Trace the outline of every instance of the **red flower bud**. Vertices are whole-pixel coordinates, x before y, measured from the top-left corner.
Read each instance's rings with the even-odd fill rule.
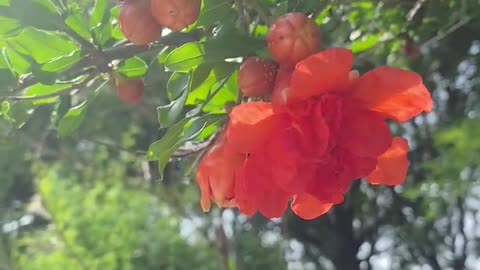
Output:
[[[174,31],[179,31],[187,27],[195,22],[198,18],[200,14],[201,4],[201,0],[152,0],[151,5],[151,12],[156,21],[161,25],[165,27]]]
[[[277,19],[271,26],[267,37],[268,45],[270,52],[276,61],[285,66],[293,66],[305,58],[319,51],[321,47],[321,34],[318,25],[311,19],[300,13],[289,13]]]
[[[239,87],[242,92],[245,96],[254,97],[261,97],[270,94],[273,90],[276,72],[278,67],[273,61],[263,59],[255,57],[250,57],[245,60],[242,64],[239,71],[238,77],[238,81]]]

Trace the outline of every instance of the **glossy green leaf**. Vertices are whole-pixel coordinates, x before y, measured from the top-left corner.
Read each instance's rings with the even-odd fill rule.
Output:
[[[28,26],[32,26],[39,29],[46,30],[55,30],[59,29],[62,24],[62,20],[59,11],[55,5],[48,0],[16,0],[10,2],[10,7],[0,7],[0,15],[16,19],[24,25]]]
[[[31,56],[40,64],[46,63],[57,57],[67,56],[78,49],[75,43],[59,34],[35,30],[36,29],[25,29],[22,33],[8,42],[8,44],[18,52],[22,54]]]
[[[117,69],[119,73],[127,78],[137,78],[145,76],[146,72],[147,72],[148,66],[141,58],[137,57],[133,57],[121,62]]]
[[[73,52],[69,55],[56,58],[46,63],[42,66],[42,70],[44,71],[51,72],[61,72],[71,67],[76,64],[76,63],[82,59],[81,53],[82,52],[78,50]]]
[[[228,0],[204,0],[203,5],[200,16],[195,24],[196,27],[203,26],[208,27],[221,20],[228,15],[231,10],[234,1]]]
[[[46,96],[64,91],[73,86],[70,84],[62,84],[50,85],[36,84],[28,88],[24,95],[30,97],[39,97]]]
[[[182,144],[182,139],[185,127],[191,119],[185,118],[168,129],[161,139],[151,144],[148,150],[147,155],[148,159],[152,161],[157,160],[159,163],[159,170],[161,179],[163,179],[163,172],[171,157],[175,152]]]
[[[217,82],[212,86],[218,90],[209,94],[214,96],[209,96],[209,102],[201,109],[205,113],[224,113],[225,109],[225,105],[228,103],[233,103],[237,102],[238,96],[238,85],[237,81],[238,77],[238,72],[234,72],[230,77],[226,78],[221,81]],[[227,80],[224,84],[223,80]]]
[[[119,40],[125,40],[125,37],[119,25],[117,23],[113,28],[111,33],[111,37],[114,39]]]
[[[30,63],[26,60],[24,56],[21,55],[11,48],[7,47],[5,50],[7,56],[12,69],[17,75],[21,75],[29,73],[31,70],[31,63]]]
[[[184,143],[194,139],[200,135],[202,131],[226,117],[223,115],[204,115],[206,116],[191,118],[185,118],[168,129],[168,130],[161,139],[151,145],[147,153],[148,159],[153,161],[155,160],[159,162],[159,170],[162,180],[163,178],[163,172],[170,159],[177,149]]]
[[[165,61],[165,65],[169,70],[187,72],[201,64],[210,63],[218,63],[223,61],[228,58],[240,57],[256,51],[266,45],[264,41],[243,35],[235,31],[231,31],[230,33],[226,33],[215,39],[204,42],[200,42],[188,43],[171,52],[167,57]]]
[[[191,86],[190,84],[191,89],[195,89],[205,82],[205,81],[209,76],[212,71],[214,65],[210,64],[201,64],[193,70],[192,75]]]
[[[18,21],[14,19],[2,16],[0,16],[0,37],[3,39],[10,37],[12,37],[20,33],[22,27],[19,21]]]
[[[102,46],[106,45],[108,42],[112,40],[113,27],[110,23],[106,22],[96,29],[94,31],[96,37],[95,39],[97,44],[99,44]]]
[[[88,41],[90,41],[92,38],[89,28],[89,24],[81,10],[77,9],[75,9],[75,10],[71,12],[67,18],[65,19],[65,23],[70,29],[76,33],[81,37]]]
[[[183,109],[185,105],[185,102],[188,96],[188,90],[185,90],[181,96],[177,99],[172,101],[169,105],[159,106],[157,109],[158,115],[158,119],[161,126],[161,127],[165,128],[169,127],[177,121],[180,117],[182,113]]]
[[[161,106],[157,108],[158,114],[158,118],[160,123],[162,127],[168,127],[175,123],[179,119],[181,115],[187,99],[189,92],[190,77],[189,74],[183,73],[174,73],[170,78],[167,87],[167,92],[171,92],[170,96],[174,98],[170,98],[171,102],[167,105]]]
[[[4,69],[8,69],[13,70],[13,69],[10,62],[9,58],[7,54],[6,48],[1,48],[0,51],[0,68]]]
[[[212,92],[216,90],[223,80],[232,74],[237,68],[239,64],[231,63],[220,63],[212,67],[207,77],[196,87],[192,89],[187,100],[186,105],[194,105],[203,103],[209,97]]]
[[[107,16],[109,13],[109,1],[107,0],[96,0],[90,20],[90,28],[92,29],[96,28],[108,20]]]
[[[190,78],[191,77],[188,73],[174,72],[170,77],[167,84],[167,95],[170,100],[172,100],[176,99],[180,96],[189,88]]]
[[[89,102],[85,101],[80,104],[76,106],[71,108],[62,118],[59,122],[59,128],[58,128],[60,136],[65,137],[69,136],[79,128],[83,122],[85,118],[85,116],[88,106],[87,107],[88,103]]]

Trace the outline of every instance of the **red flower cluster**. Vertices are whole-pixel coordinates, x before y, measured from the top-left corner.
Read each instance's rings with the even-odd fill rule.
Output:
[[[361,76],[357,71],[352,71],[353,55],[350,50],[334,48],[310,55],[296,64],[295,69],[278,69],[272,102],[253,102],[241,104],[232,110],[227,128],[218,142],[202,159],[197,176],[202,195],[201,203],[204,210],[209,211],[211,199],[221,207],[238,207],[242,213],[251,216],[257,211],[269,218],[281,217],[290,203],[293,211],[303,219],[313,219],[329,211],[333,205],[341,203],[354,180],[365,178],[372,184],[399,185],[405,180],[410,162],[406,159],[409,148],[406,139],[392,136],[385,121],[389,118],[400,123],[405,122],[423,112],[432,111],[432,99],[419,74],[389,67],[380,67]]]

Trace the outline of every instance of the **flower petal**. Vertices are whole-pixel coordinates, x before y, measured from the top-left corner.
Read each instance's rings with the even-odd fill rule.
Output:
[[[279,120],[274,114],[272,105],[270,103],[262,102],[248,102],[235,107],[230,114],[230,121],[226,131],[229,150],[240,153],[250,153],[263,144],[269,139],[270,135],[276,128]]]
[[[349,73],[353,65],[353,55],[350,50],[337,48],[333,48],[320,52],[305,59],[298,63],[293,73],[291,80],[291,84],[287,98],[289,103],[304,100],[313,96],[317,96],[328,92],[342,90],[349,82]]]
[[[201,204],[202,208],[206,213],[210,208],[210,200],[213,200],[219,207],[235,207],[234,199],[235,195],[234,193],[235,177],[237,172],[243,164],[244,157],[225,152],[225,141],[223,136],[208,152],[202,159],[197,170],[197,182],[200,188],[201,194]]]
[[[242,204],[240,204],[240,209],[245,208],[252,209],[251,205],[263,215],[268,218],[277,218],[282,216],[288,206],[288,202],[291,196],[292,195],[283,190],[275,183],[273,169],[269,159],[264,155],[253,154],[248,157],[245,163],[245,168],[243,186],[236,186],[236,192],[242,199]]]
[[[338,135],[339,139],[338,143],[349,150],[357,156],[366,157],[377,157],[386,151],[392,142],[392,138],[390,130],[384,120],[378,113],[365,110],[348,109],[345,105],[344,113],[343,124]]]
[[[274,89],[273,91],[271,100],[273,105],[276,109],[284,109],[281,107],[278,106],[282,106],[288,103],[288,96],[290,93],[290,83],[293,72],[293,70],[286,69],[282,68],[278,68],[277,72],[274,85]]]
[[[423,83],[422,79],[417,73],[389,67],[380,67],[365,74],[354,82],[350,93],[352,97],[363,102],[368,109],[382,113],[387,118],[393,119],[398,122],[405,122],[423,112],[430,112],[432,109],[432,99],[429,92]]]
[[[293,212],[298,216],[306,220],[311,220],[316,218],[326,213],[333,207],[332,203],[323,202],[319,200],[313,196],[307,193],[302,193],[304,194],[297,195],[291,207]]]
[[[395,137],[390,148],[383,154],[379,157],[376,169],[368,175],[367,179],[370,184],[380,184],[392,186],[401,184],[405,181],[410,163],[407,157],[409,150],[408,142],[406,139],[399,137]]]

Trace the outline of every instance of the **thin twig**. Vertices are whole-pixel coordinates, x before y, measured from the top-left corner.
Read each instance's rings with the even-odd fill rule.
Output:
[[[119,152],[123,152],[134,155],[135,156],[146,156],[148,152],[141,150],[134,150],[126,148],[120,145],[100,140],[91,138],[81,138],[80,141],[83,141],[93,143],[99,145],[105,146],[110,149]]]
[[[3,100],[20,101],[30,101],[41,100],[60,96],[66,94],[67,94],[75,90],[80,89],[84,87],[90,82],[95,79],[95,74],[91,74],[81,82],[65,89],[52,93],[46,95],[36,96],[6,96],[2,97],[2,102]]]
[[[74,31],[72,30],[67,26],[66,26],[61,30],[64,32],[74,39],[83,49],[89,52],[98,51],[98,48],[93,44],[82,37]]]
[[[411,22],[421,8],[426,1],[427,0],[417,0],[417,1],[414,5],[412,9],[408,12],[407,17],[407,21]]]
[[[199,39],[199,33],[195,32],[189,33],[173,32],[163,37],[158,43],[151,46],[143,46],[130,44],[114,47],[108,50],[104,50],[102,53],[105,58],[109,62],[114,60],[130,58],[140,53],[149,51],[157,48],[160,46],[172,46],[177,47],[189,42],[191,42]],[[58,76],[74,73],[77,77],[88,73],[91,70],[84,70],[88,67],[96,65],[95,60],[95,56],[91,54],[87,54],[81,61],[74,65],[68,70]],[[38,80],[32,73],[31,75],[26,76],[15,89],[11,91],[11,97],[21,93],[26,89],[40,82]],[[6,100],[6,98],[0,98],[0,103]]]
[[[447,29],[447,30],[440,32],[435,36],[428,40],[422,44],[422,47],[428,47],[432,44],[441,40],[454,32],[468,23],[469,23],[472,18],[470,17],[464,17],[464,18]]]

